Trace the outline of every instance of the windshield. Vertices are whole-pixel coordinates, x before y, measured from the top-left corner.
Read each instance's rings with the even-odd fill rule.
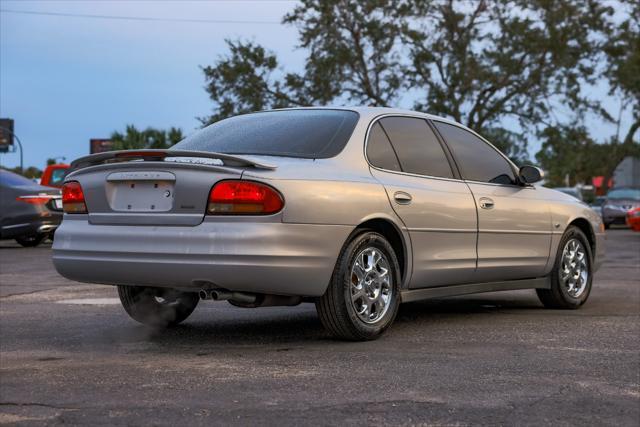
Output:
[[[328,158],[333,157],[342,151],[353,131],[360,115],[352,111],[338,110],[307,109],[309,110],[288,110],[261,112],[233,117],[215,123],[199,131],[172,147],[172,149],[204,151],[231,154],[247,154],[306,158]]]
[[[611,191],[607,194],[607,198],[612,199],[623,199],[640,200],[640,189],[626,188],[628,189],[616,189]]]

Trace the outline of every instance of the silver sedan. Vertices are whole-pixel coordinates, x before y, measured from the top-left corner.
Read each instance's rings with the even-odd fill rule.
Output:
[[[585,204],[560,192],[531,185],[541,179],[541,172],[533,166],[517,167],[480,135],[451,120],[417,112],[380,108],[307,108],[259,112],[226,119],[201,129],[169,150],[120,151],[92,155],[75,160],[63,188],[64,218],[53,245],[53,261],[60,274],[75,281],[117,285],[122,304],[132,318],[146,324],[167,326],[181,322],[189,316],[200,300],[225,300],[239,307],[256,307],[314,302],[324,327],[337,337],[354,340],[376,339],[393,323],[400,303],[428,298],[503,290],[535,289],[546,307],[574,309],[585,303],[592,287],[593,274],[602,261],[604,230],[601,218]]]

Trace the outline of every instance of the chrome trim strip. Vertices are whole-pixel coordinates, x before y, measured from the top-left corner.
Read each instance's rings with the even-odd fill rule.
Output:
[[[479,233],[492,234],[529,234],[550,235],[554,233],[551,231],[526,230],[495,230],[489,229],[487,230],[479,230]]]
[[[29,223],[20,223],[22,224],[18,224],[6,226],[2,226],[2,229],[9,229],[21,227],[28,226],[31,224]]]
[[[475,233],[478,231],[475,229],[457,229],[435,228],[407,228],[408,231],[423,232],[434,232],[457,233]]]

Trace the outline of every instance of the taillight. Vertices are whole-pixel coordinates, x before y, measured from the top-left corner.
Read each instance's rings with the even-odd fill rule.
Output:
[[[65,213],[88,213],[82,188],[79,182],[75,181],[71,181],[64,184],[62,188],[62,195],[63,209]]]
[[[265,184],[249,181],[239,181],[228,180],[219,182],[210,190],[207,214],[234,214],[239,215],[245,214],[264,215],[277,213],[284,207],[284,201],[280,193],[271,187]]]
[[[15,199],[19,201],[30,204],[43,205],[49,202],[55,196],[47,195],[28,195],[24,196],[20,196]]]

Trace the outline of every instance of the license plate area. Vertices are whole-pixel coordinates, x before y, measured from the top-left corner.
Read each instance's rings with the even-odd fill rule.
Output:
[[[107,198],[110,206],[113,211],[122,212],[145,212],[149,213],[158,212],[166,212],[172,210],[174,201],[175,175],[165,172],[143,172],[141,173],[129,172],[127,173],[119,173],[110,175],[107,179]]]

